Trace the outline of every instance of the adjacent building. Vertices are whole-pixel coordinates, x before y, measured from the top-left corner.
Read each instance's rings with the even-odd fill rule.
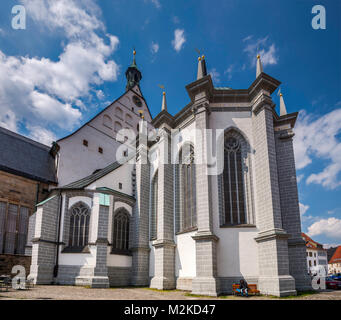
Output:
[[[307,268],[310,275],[323,272],[324,274],[328,274],[328,267],[327,250],[323,248],[323,245],[317,242],[312,239],[307,235],[304,233],[302,233],[302,236],[306,244],[307,267]]]
[[[35,205],[46,198],[49,193],[49,187],[56,186],[55,157],[51,148],[32,140],[0,127],[0,146],[1,150],[0,155],[0,274],[11,272],[11,266],[14,264],[25,264],[25,258],[18,263],[20,256],[24,255],[28,229],[28,224],[29,218],[36,210]],[[27,248],[29,254],[31,248]]]
[[[341,246],[338,246],[335,251],[328,263],[328,269],[330,274],[332,274],[341,273]]]

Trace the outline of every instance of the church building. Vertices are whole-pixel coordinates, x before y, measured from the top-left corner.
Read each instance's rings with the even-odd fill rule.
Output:
[[[279,296],[291,295],[311,287],[307,271],[305,243],[301,236],[301,226],[293,145],[293,130],[298,113],[287,114],[283,96],[280,96],[280,109],[278,114],[271,96],[281,83],[264,72],[258,55],[256,78],[248,89],[233,89],[229,87],[214,87],[211,77],[207,72],[205,56],[198,57],[197,78],[186,86],[190,102],[178,113],[172,116],[167,108],[166,93],[163,93],[160,113],[153,119],[140,88],[142,74],[136,63],[134,50],[134,60],[126,72],[127,83],[125,92],[110,105],[72,134],[54,143],[57,185],[51,185],[49,197],[37,205],[36,213],[30,217],[27,248],[32,251],[30,274],[36,284],[56,284],[87,285],[97,288],[132,285],[163,289],[176,289],[188,290],[195,294],[216,296],[222,293],[231,293],[232,284],[243,278],[249,283],[256,283],[261,293]]]

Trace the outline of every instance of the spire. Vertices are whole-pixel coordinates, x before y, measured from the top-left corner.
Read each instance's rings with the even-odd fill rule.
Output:
[[[263,68],[260,55],[258,53],[257,58],[257,65],[256,78],[263,72]]]
[[[206,66],[205,57],[203,54],[201,58],[199,55],[198,60],[198,67],[197,76],[197,80],[202,78],[207,75],[207,71]]]
[[[136,61],[136,57],[135,59],[136,53],[135,48],[133,51],[133,60],[132,64],[128,67],[125,74],[127,79],[126,91],[132,88],[136,85],[139,85],[140,80],[142,79],[142,75],[138,68],[137,69]]]
[[[162,111],[165,111],[163,110],[167,111],[167,107],[166,96],[165,90],[163,93],[162,102]]]
[[[287,112],[283,96],[283,95],[279,90],[280,100],[280,116],[283,116],[287,114]]]

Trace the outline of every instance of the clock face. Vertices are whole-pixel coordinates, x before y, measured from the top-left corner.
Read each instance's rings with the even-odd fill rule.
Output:
[[[141,100],[138,96],[134,95],[133,98],[133,102],[134,102],[136,106],[141,107],[142,107],[142,101]]]

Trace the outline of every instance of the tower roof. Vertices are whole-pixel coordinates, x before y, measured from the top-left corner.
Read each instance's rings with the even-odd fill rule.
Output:
[[[142,74],[138,68],[136,62],[136,51],[134,48],[133,53],[133,60],[132,64],[128,67],[125,73],[127,80],[126,90],[128,90],[136,86],[137,85],[139,85],[139,83],[142,78]]]

